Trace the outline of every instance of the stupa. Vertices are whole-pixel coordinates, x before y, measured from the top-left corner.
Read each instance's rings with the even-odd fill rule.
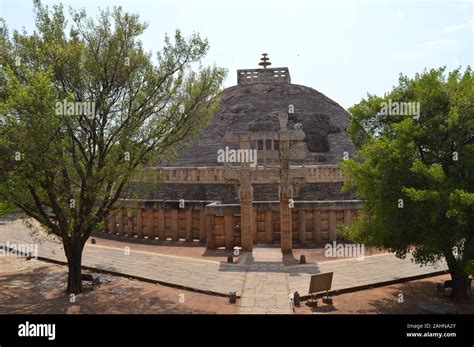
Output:
[[[139,196],[125,201],[121,208],[107,219],[106,233],[153,240],[167,240],[189,242],[203,242],[211,249],[222,247],[229,249],[240,246],[245,251],[250,251],[256,243],[279,243],[283,252],[290,252],[295,244],[317,244],[334,241],[341,237],[337,226],[350,223],[361,207],[361,202],[356,200],[352,192],[340,192],[344,179],[337,163],[354,155],[355,148],[346,130],[350,121],[346,110],[334,101],[312,88],[292,83],[288,67],[272,67],[267,54],[263,54],[259,68],[237,70],[237,85],[224,89],[220,95],[220,108],[198,137],[182,146],[179,156],[174,160],[150,169],[160,173],[163,181],[157,185],[141,179],[133,182],[128,189],[139,191]],[[232,160],[218,160],[218,153],[233,151],[256,151],[255,163]]]

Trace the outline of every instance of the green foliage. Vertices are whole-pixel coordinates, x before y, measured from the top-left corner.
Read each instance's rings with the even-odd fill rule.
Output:
[[[218,107],[217,95],[220,91],[225,74],[223,69],[215,67],[202,67],[200,63],[210,47],[197,33],[186,39],[178,30],[172,37],[166,37],[164,48],[154,56],[144,51],[139,38],[147,26],[134,14],[124,13],[120,7],[101,11],[96,20],[89,18],[84,11],[70,10],[71,25],[66,19],[62,5],[53,6],[52,11],[35,0],[36,30],[32,35],[15,31],[10,36],[3,22],[0,23],[0,37],[2,48],[0,78],[0,116],[7,124],[0,127],[0,199],[17,206],[44,225],[48,231],[62,238],[65,244],[77,242],[84,243],[92,231],[101,228],[104,218],[123,194],[130,179],[153,159],[156,163],[173,155],[184,138],[198,133]],[[95,114],[91,116],[70,112],[59,112],[58,103],[65,102],[94,102]]]
[[[0,218],[9,214],[13,212],[13,206],[10,205],[4,202],[1,202],[0,200]]]
[[[465,273],[471,271],[474,253],[474,75],[469,66],[463,73],[459,68],[445,75],[445,68],[426,71],[411,78],[400,76],[399,84],[383,97],[371,96],[350,108],[351,120],[350,132],[359,149],[358,154],[360,160],[351,160],[341,163],[347,179],[344,189],[355,188],[357,196],[364,202],[364,208],[360,216],[345,232],[351,239],[374,246],[387,248],[403,257],[410,250],[417,262],[426,263],[446,258],[449,268],[461,267]],[[420,118],[411,115],[389,114],[380,113],[381,103],[390,100],[400,102],[420,102]]]

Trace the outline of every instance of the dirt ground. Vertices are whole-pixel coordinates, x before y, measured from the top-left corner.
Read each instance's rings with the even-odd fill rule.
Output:
[[[220,262],[221,261],[226,261],[228,254],[233,253],[224,249],[207,250],[205,245],[196,242],[191,244],[183,241],[156,241],[127,237],[111,236],[100,234],[91,237],[88,241],[88,243],[92,243],[94,238],[96,245],[119,248],[126,246],[130,247],[130,251],[142,251],[162,254],[203,259]],[[237,261],[238,256],[234,256],[234,260]]]
[[[227,261],[227,256],[233,252],[224,249],[224,248],[213,250],[207,250],[205,246],[198,243],[190,244],[183,241],[152,241],[135,238],[126,237],[110,236],[102,234],[96,234],[87,241],[91,243],[93,238],[97,244],[110,247],[123,248],[124,245],[129,246],[131,250],[159,253],[169,255],[204,259],[216,261]],[[305,255],[307,263],[344,259],[341,257],[326,257],[324,244],[317,246],[307,246],[295,245],[293,249],[293,256],[294,260],[290,263],[298,263],[301,255]],[[374,248],[366,248],[364,251],[364,256],[368,256],[376,254],[385,253],[385,250]],[[238,260],[238,256],[234,255],[234,262]],[[278,246],[270,245],[264,245],[267,246],[278,248]]]
[[[230,304],[227,298],[193,292],[152,283],[103,274],[98,274],[102,282],[101,287],[92,290],[90,285],[86,285],[87,290],[75,297],[75,302],[71,302],[69,295],[65,293],[67,277],[67,267],[37,260],[28,261],[24,258],[14,257],[1,257],[0,262],[0,314],[65,314],[85,313],[92,314],[190,314],[227,314],[236,313],[238,304]],[[87,270],[83,273],[92,273]]]
[[[293,248],[293,256],[296,261],[299,262],[300,256],[305,255],[307,264],[308,263],[320,262],[344,259],[344,257],[326,257],[325,253],[326,251],[323,244],[322,246],[309,248],[301,247],[302,246]],[[364,256],[368,256],[378,254],[386,253],[386,251],[382,249],[374,248],[365,248],[364,251]]]
[[[376,314],[385,313],[390,314],[417,313],[448,314],[452,313],[459,314],[474,314],[474,297],[468,293],[468,301],[464,302],[458,303],[450,299],[449,296],[437,295],[437,290],[436,283],[450,279],[450,275],[442,275],[398,284],[397,284],[344,294],[332,296],[333,301],[332,305],[326,305],[319,298],[317,307],[310,306],[308,301],[303,301],[300,307],[295,307],[295,313],[300,314],[309,314],[313,313],[320,314]],[[446,294],[449,295],[448,289]]]

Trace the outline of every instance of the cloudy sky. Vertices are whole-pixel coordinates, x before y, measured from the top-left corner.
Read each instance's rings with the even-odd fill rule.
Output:
[[[150,25],[142,38],[145,48],[150,51],[156,51],[162,48],[164,33],[173,33],[177,27],[186,35],[196,32],[209,39],[211,49],[204,63],[217,65],[229,69],[225,86],[236,85],[236,68],[257,68],[261,52],[267,52],[274,67],[289,67],[293,83],[307,85],[325,94],[346,108],[356,103],[368,93],[383,94],[397,83],[399,72],[411,76],[428,68],[447,66],[449,70],[459,66],[473,65],[474,2],[453,0],[425,1],[401,0],[397,1],[365,0],[306,0],[98,0],[94,1],[76,0],[64,0],[62,4],[76,8],[85,8],[88,14],[95,16],[98,9],[120,5],[127,11],[136,13]],[[0,16],[6,21],[9,30],[25,28],[30,33],[34,28],[34,19],[31,0],[0,0]],[[54,5],[60,1],[43,1],[46,5]]]

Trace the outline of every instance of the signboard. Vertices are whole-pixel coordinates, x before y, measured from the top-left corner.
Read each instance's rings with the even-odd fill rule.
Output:
[[[310,281],[309,294],[311,294],[324,291],[329,291],[331,288],[333,276],[333,272],[329,272],[329,273],[318,274],[316,275],[312,275]]]

